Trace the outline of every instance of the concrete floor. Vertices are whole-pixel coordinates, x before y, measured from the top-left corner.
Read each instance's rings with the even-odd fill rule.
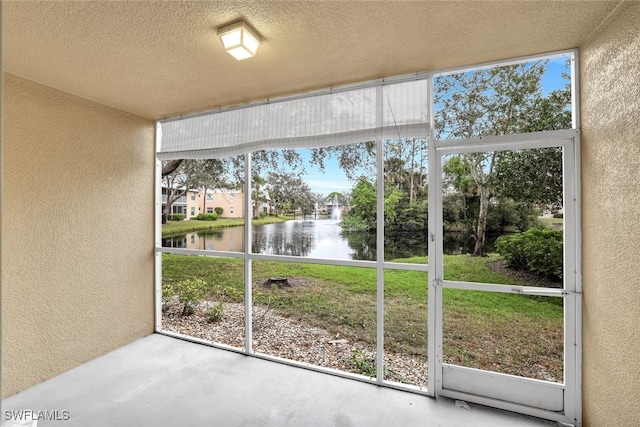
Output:
[[[8,410],[58,411],[61,419],[64,411],[68,411],[69,419],[64,421],[38,421],[38,427],[55,426],[74,427],[131,426],[135,427],[158,426],[293,426],[457,426],[548,426],[554,423],[468,403],[469,409],[457,406],[453,400],[442,398],[435,399],[263,360],[161,335],[154,334],[85,364],[5,400],[2,405],[3,419]]]

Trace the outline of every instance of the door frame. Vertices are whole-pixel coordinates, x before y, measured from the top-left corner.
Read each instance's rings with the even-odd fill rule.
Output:
[[[432,396],[446,396],[575,425],[581,425],[581,292],[580,255],[581,241],[580,224],[579,129],[564,130],[458,140],[446,140],[434,141],[429,148],[429,290],[429,379],[428,390]],[[449,154],[540,148],[563,147],[564,261],[563,289],[555,289],[497,285],[444,280],[443,271],[442,170],[442,156]],[[564,298],[564,384],[559,384],[488,371],[451,365],[443,362],[443,324],[442,295],[444,288],[449,288],[517,294],[531,294]]]

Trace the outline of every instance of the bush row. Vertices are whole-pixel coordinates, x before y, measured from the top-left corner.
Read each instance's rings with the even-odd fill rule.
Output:
[[[198,215],[197,214],[196,220],[210,221],[214,221],[218,219],[218,214],[214,213],[202,213]]]
[[[555,279],[561,279],[563,267],[563,232],[550,229],[540,229],[534,228],[522,233],[517,233],[501,236],[496,240],[495,245],[496,250],[503,256],[509,268],[528,270]]]
[[[181,221],[185,219],[186,218],[185,214],[177,213],[169,216],[169,221]]]

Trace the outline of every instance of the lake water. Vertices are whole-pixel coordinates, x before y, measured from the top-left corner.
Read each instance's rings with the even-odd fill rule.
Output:
[[[320,219],[318,220],[292,220],[281,223],[253,226],[252,253],[284,255],[329,259],[350,260],[376,260],[376,236],[366,232],[353,232],[343,233],[338,220]],[[244,228],[240,226],[207,231],[192,232],[185,235],[162,239],[163,246],[203,250],[212,250],[238,252],[244,251]],[[385,235],[385,260],[427,255],[427,234],[419,233]],[[445,233],[445,253],[451,254],[467,252],[474,247],[472,238],[462,233]]]

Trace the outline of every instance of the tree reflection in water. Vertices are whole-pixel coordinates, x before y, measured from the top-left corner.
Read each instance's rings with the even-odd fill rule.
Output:
[[[331,259],[376,260],[376,239],[375,232],[343,232],[337,220],[294,220],[281,223],[253,226],[252,253],[295,256]],[[230,227],[203,232],[195,232],[184,235],[162,239],[162,247],[172,247],[205,250],[232,251],[241,252],[244,248],[243,236],[244,232],[243,227]],[[385,235],[385,261],[427,255],[428,233],[394,233]],[[444,237],[444,254],[472,253],[474,244],[473,236],[459,232],[445,232]],[[487,251],[492,250],[496,236],[487,236]]]

